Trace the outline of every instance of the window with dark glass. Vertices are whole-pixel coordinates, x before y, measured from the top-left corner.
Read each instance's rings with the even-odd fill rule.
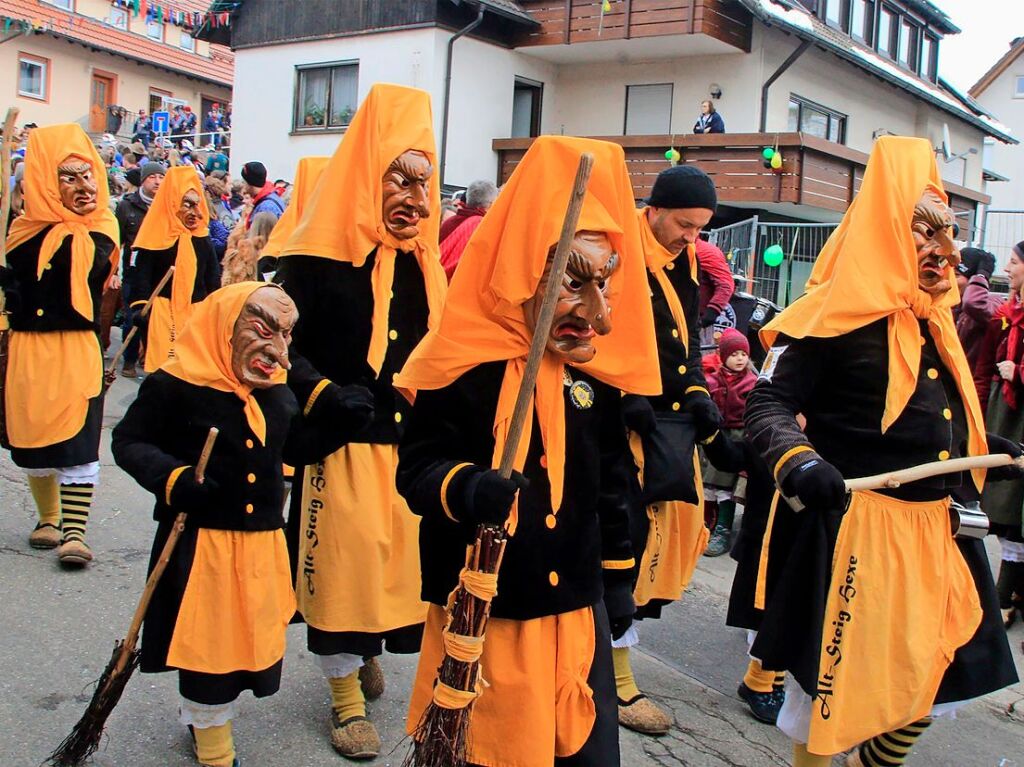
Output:
[[[908,69],[916,71],[918,59],[918,46],[919,34],[918,27],[905,19],[901,22],[899,33],[898,60],[900,64]]]
[[[514,86],[511,137],[515,138],[524,137],[535,137],[540,135],[542,97],[543,99],[543,84],[526,78],[516,77]]]
[[[339,62],[298,67],[295,97],[293,130],[304,132],[340,128],[348,125],[358,106],[358,62]]]
[[[878,52],[891,58],[895,59],[899,19],[897,13],[886,6],[882,6],[879,14],[877,44]]]
[[[856,39],[869,45],[872,45],[874,21],[874,2],[870,0],[852,0],[851,13],[850,34]]]
[[[829,140],[841,144],[845,143],[845,132],[847,116],[843,114],[791,93],[789,104],[789,120],[787,130],[791,132],[797,131]]]
[[[929,35],[925,35],[922,45],[922,52],[919,71],[922,76],[930,80],[935,80],[937,76],[938,39]]]

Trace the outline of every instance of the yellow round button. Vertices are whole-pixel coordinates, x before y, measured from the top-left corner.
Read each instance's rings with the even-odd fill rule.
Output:
[[[946,450],[941,450],[938,455],[939,460],[948,460],[950,457],[950,453]]]
[[[397,423],[401,423],[402,419],[402,415],[399,411],[394,414],[394,421]]]
[[[678,368],[678,373],[681,375],[686,373],[687,369],[688,368],[684,365],[680,365]]]
[[[937,369],[933,368],[929,368],[927,371],[927,375],[930,379],[934,380],[938,378],[938,373]]]
[[[923,336],[919,338],[919,341],[921,345],[924,345],[926,342],[925,338]]]
[[[674,338],[678,338],[679,334],[678,329],[672,328],[671,333]]]
[[[253,503],[252,505],[251,503],[246,505],[245,509],[246,513],[253,513],[254,509]]]
[[[47,263],[44,267],[45,270],[50,270],[52,267],[52,263]]]
[[[251,484],[255,483],[256,481],[256,475],[253,473],[249,473],[247,477],[247,481]]]
[[[546,454],[542,454],[539,459],[539,465],[543,468],[548,468],[548,462]]]
[[[245,444],[248,449],[252,449],[254,447],[254,443],[251,439],[247,439],[245,443]]]
[[[554,514],[548,514],[545,519],[545,523],[548,529],[555,529],[557,522],[556,518]]]
[[[676,267],[675,266],[674,262],[670,262],[665,266],[666,270],[672,270]]]
[[[388,335],[391,340],[396,340],[398,337],[398,332],[394,329],[390,330]]]
[[[551,571],[549,574],[549,582],[551,586],[557,586],[559,582],[559,577],[557,572]]]
[[[37,316],[41,316],[40,317],[44,315],[44,311],[42,308],[38,308],[36,312]]]
[[[681,407],[680,403],[678,402],[673,402],[671,406],[672,410],[675,411],[679,411]]]
[[[952,416],[951,410],[949,408],[945,408],[942,412],[943,412],[943,417],[947,420],[951,420]]]

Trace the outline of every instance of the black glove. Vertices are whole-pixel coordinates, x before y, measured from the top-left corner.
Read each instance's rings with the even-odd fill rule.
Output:
[[[633,615],[613,618],[609,617],[609,621],[612,639],[617,640],[621,638],[630,627],[633,621]]]
[[[689,398],[683,410],[693,417],[697,442],[703,442],[711,437],[720,429],[722,422],[721,414],[717,407],[709,397],[703,396],[694,396]]]
[[[19,310],[21,306],[21,296],[19,284],[16,278],[14,269],[8,266],[0,268],[0,287],[3,291],[5,299],[5,308],[7,312],[15,312]]]
[[[720,471],[731,473],[738,473],[747,469],[746,457],[743,449],[742,440],[738,441],[732,439],[720,430],[718,435],[710,442],[703,446],[704,453],[712,466]]]
[[[709,306],[704,311],[701,317],[700,322],[701,328],[706,328],[712,326],[720,315],[720,311]]]
[[[995,256],[987,251],[980,251],[976,273],[983,276],[990,282],[995,269]]]
[[[355,434],[362,430],[371,423],[374,417],[374,395],[367,387],[357,384],[352,384],[344,386],[332,385],[321,396],[326,398],[325,404],[328,409],[332,423],[340,430],[348,434]]]
[[[625,581],[606,586],[603,602],[609,619],[610,631],[613,640],[617,640],[623,636],[632,624],[635,611],[635,606],[630,587],[631,581]]]
[[[651,434],[655,429],[657,424],[654,411],[647,397],[638,395],[627,395],[622,397],[622,409],[623,417],[626,427],[642,437]]]
[[[1019,444],[1011,440],[989,432],[987,438],[989,453],[1006,453],[1016,459],[1024,454],[1024,448]],[[1004,481],[1021,479],[1024,475],[1024,471],[1014,463],[1009,465],[988,469],[986,476],[986,481]]]
[[[509,479],[502,478],[497,470],[479,470],[468,478],[463,488],[463,500],[460,521],[473,525],[482,524],[502,525],[507,519],[518,490],[527,488],[529,482],[521,473],[513,471]]]
[[[798,498],[805,506],[814,510],[826,511],[840,509],[845,506],[846,492],[843,477],[833,465],[820,458],[813,458],[804,462],[789,473],[783,483],[783,492],[786,496]]]
[[[179,475],[173,485],[170,498],[170,505],[175,511],[189,513],[198,512],[219,502],[219,487],[218,482],[207,476],[202,484],[197,481],[195,475],[195,468],[190,466]]]
[[[145,335],[148,328],[148,314],[143,316],[142,311],[145,305],[141,305],[137,307],[130,308],[132,325],[138,329],[138,334]]]

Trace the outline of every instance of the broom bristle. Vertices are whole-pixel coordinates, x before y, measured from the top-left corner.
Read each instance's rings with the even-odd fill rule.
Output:
[[[98,682],[90,703],[85,712],[72,731],[49,757],[47,762],[55,767],[80,767],[98,749],[107,719],[119,700],[132,674],[140,663],[140,654],[138,650],[127,650],[123,648],[123,642],[119,641],[115,645],[112,656]],[[114,673],[123,652],[130,653],[127,662],[121,670]]]
[[[445,709],[432,702],[427,708],[412,736],[413,742],[410,752],[400,767],[465,767],[468,759],[468,743],[469,709]]]

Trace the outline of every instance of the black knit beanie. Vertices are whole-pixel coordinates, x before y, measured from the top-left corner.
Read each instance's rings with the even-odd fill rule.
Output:
[[[676,165],[661,172],[656,179],[647,202],[650,206],[662,208],[701,208],[715,211],[717,204],[717,197],[714,184],[708,175],[694,165]]]

